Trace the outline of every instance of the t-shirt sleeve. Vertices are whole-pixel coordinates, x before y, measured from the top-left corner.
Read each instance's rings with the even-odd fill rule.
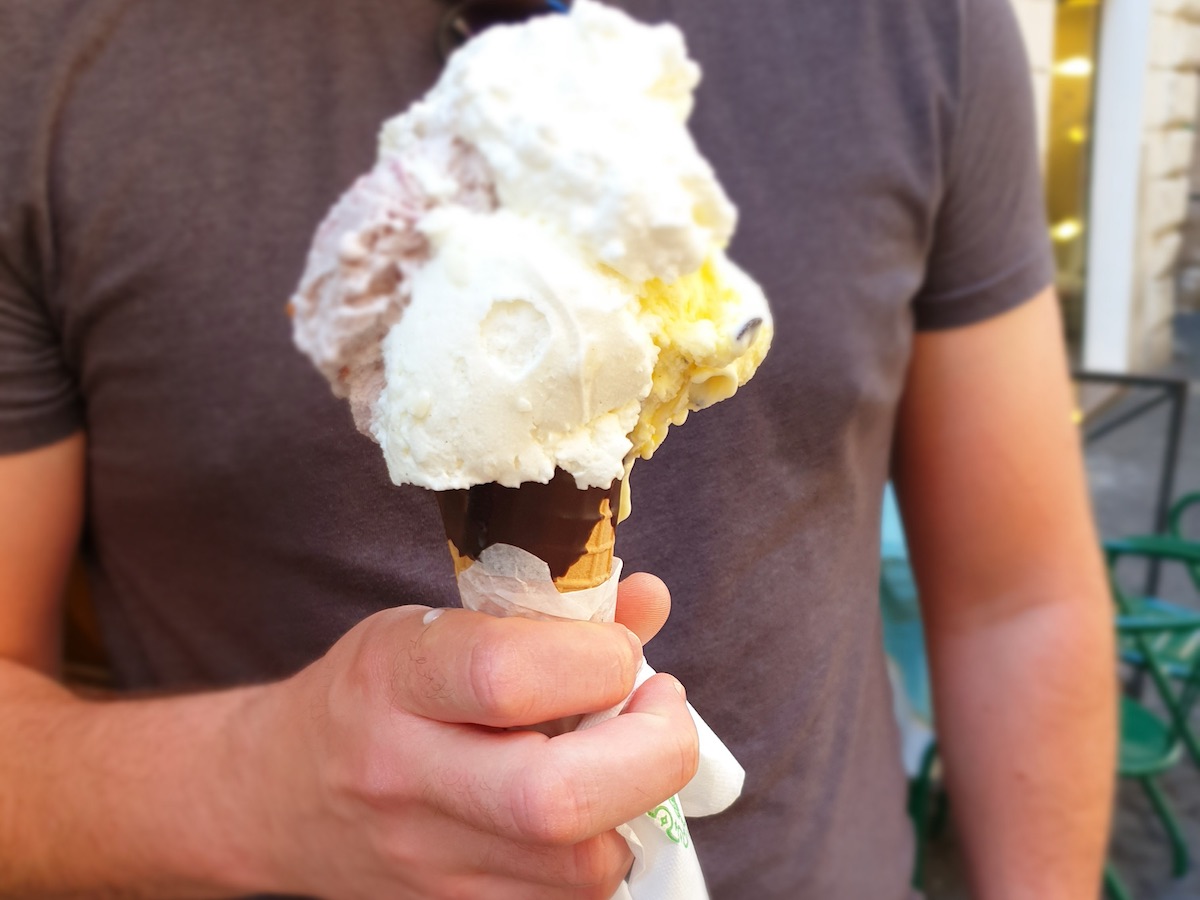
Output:
[[[44,173],[37,160],[42,142],[35,140],[36,111],[30,107],[34,81],[42,70],[36,48],[53,46],[47,31],[54,17],[44,14],[40,4],[9,4],[0,8],[0,119],[6,124],[0,135],[0,454],[20,452],[51,443],[82,427],[82,409],[75,381],[63,354],[59,331],[46,303],[44,271],[49,261],[49,231],[43,194]]]
[[[936,215],[923,286],[914,301],[915,326],[920,330],[935,330],[971,324],[1008,310],[1035,296],[1053,282],[1054,266],[1046,225],[1030,70],[1023,43],[1009,0],[963,0],[962,9],[958,91],[943,183],[944,187]]]
[[[74,380],[64,363],[57,335],[44,306],[18,281],[4,259],[0,256],[0,454],[20,452],[51,443],[77,430],[82,424],[81,408]]]

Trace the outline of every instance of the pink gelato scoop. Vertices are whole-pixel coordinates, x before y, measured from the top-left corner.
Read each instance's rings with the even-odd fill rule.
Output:
[[[381,344],[390,327],[398,321],[411,297],[411,274],[430,258],[429,242],[419,226],[424,215],[440,205],[459,205],[481,213],[497,206],[492,180],[481,156],[466,144],[457,140],[423,149],[423,155],[441,158],[418,161],[435,164],[455,188],[444,197],[435,198],[423,189],[399,153],[384,153],[371,171],[360,177],[332,208],[316,232],[302,279],[289,305],[295,342],[329,381],[335,395],[348,399],[357,428],[370,437],[378,400],[385,386]]]

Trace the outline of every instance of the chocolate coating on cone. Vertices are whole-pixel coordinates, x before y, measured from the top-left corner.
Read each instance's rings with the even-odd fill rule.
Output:
[[[615,480],[610,488],[578,489],[572,475],[559,469],[548,484],[526,483],[515,489],[489,483],[462,490],[438,491],[437,497],[448,539],[459,557],[474,560],[490,545],[502,543],[519,547],[535,555],[547,563],[553,578],[560,579],[595,548],[588,545],[596,531],[612,531],[614,512],[619,505],[620,482]]]

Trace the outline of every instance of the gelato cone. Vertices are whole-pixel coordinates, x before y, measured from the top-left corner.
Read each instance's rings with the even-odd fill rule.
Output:
[[[574,0],[568,13],[490,29],[453,53],[435,87],[381,129],[377,162],[340,198],[319,228],[291,304],[294,341],[350,406],[357,428],[379,444],[392,482],[436,492],[464,608],[494,615],[597,622],[613,622],[622,561],[613,554],[616,522],[629,515],[628,484],[634,463],[652,457],[671,427],[733,394],[753,376],[772,343],[773,321],[763,290],[726,255],[737,212],[686,128],[700,74],[675,26],[647,26],[600,2]],[[693,846],[674,826],[689,811],[674,797],[668,823],[655,816],[666,804],[619,827],[638,860],[614,900],[698,900],[708,896]],[[691,796],[714,790],[700,814],[721,810],[737,796],[744,772],[698,719],[701,740],[715,747],[709,773]],[[619,704],[578,723],[589,728],[622,711]],[[538,729],[554,735],[577,724],[573,717]]]
[[[508,544],[529,552],[546,563],[558,592],[563,593],[587,589],[603,584],[612,573],[616,518],[621,482],[614,482],[610,488],[578,488],[573,477],[559,468],[548,484],[529,482],[512,489],[492,482],[469,488],[436,492],[457,576],[477,562],[484,550],[495,544]]]

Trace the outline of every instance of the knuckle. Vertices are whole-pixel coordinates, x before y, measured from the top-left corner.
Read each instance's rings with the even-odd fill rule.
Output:
[[[339,701],[344,702],[368,700],[373,697],[386,674],[388,663],[386,629],[376,614],[358,625],[354,632],[355,639],[351,643],[338,679]]]
[[[347,706],[333,714],[343,721],[324,741],[320,777],[335,797],[349,798],[377,810],[388,810],[411,793],[412,760],[394,730],[378,717],[363,713],[361,706]]]
[[[391,821],[389,827],[365,830],[366,840],[374,856],[387,871],[412,871],[424,861],[418,849],[420,845],[419,836],[414,834],[402,824]]]
[[[673,785],[672,790],[679,790],[693,778],[698,770],[700,761],[700,753],[698,733],[690,717],[685,714],[682,718],[673,718],[659,722],[659,732],[656,742],[658,748],[657,755],[661,767],[659,771],[670,774]]]
[[[586,838],[587,811],[580,795],[553,765],[534,765],[527,766],[516,780],[511,807],[514,826],[523,839],[531,843],[555,846],[568,846]]]
[[[446,879],[442,882],[438,894],[439,900],[477,900],[482,896],[479,885],[474,878],[460,876]]]
[[[389,645],[396,613],[388,617],[377,613],[357,625],[332,649],[323,663],[308,668],[303,704],[294,711],[305,720],[305,733],[321,760],[315,776],[331,797],[353,800],[375,810],[388,809],[407,794],[410,787],[405,772],[410,771],[405,743],[397,740],[396,719],[389,708],[387,692],[392,686],[388,677],[394,656]]]
[[[437,672],[429,673],[429,661],[415,639],[399,628],[411,616],[410,607],[400,607],[375,613],[358,624],[352,632],[354,639],[349,645],[339,676],[341,701],[366,703],[371,708],[405,709],[411,706],[410,695],[430,693],[429,684],[437,681]]]
[[[471,648],[468,664],[468,683],[471,694],[484,717],[496,721],[519,724],[533,724],[525,721],[533,707],[536,698],[527,689],[528,662],[525,653],[515,641],[506,640],[493,629],[489,629]]]
[[[595,695],[604,697],[620,699],[625,697],[632,691],[637,673],[638,662],[627,640],[622,639],[615,652],[606,652],[602,663],[596,666],[590,674],[596,684]]]
[[[597,836],[572,845],[569,850],[570,855],[566,886],[582,891],[593,889],[602,892],[614,879],[622,874],[618,871],[622,862],[622,856],[616,853],[610,841],[605,840],[605,836]]]
[[[372,809],[388,809],[395,803],[400,792],[396,754],[390,750],[388,742],[373,729],[366,729],[358,741],[348,745],[330,761],[326,767],[328,779],[338,795],[351,797]]]
[[[322,780],[335,797],[351,798],[374,807],[384,804],[393,793],[392,778],[396,770],[394,754],[388,752],[386,742],[370,724],[352,721],[345,710],[362,708],[356,705],[347,704],[340,707],[336,706],[330,717],[341,721],[334,723],[330,733],[322,735],[322,762],[319,773]]]
[[[615,892],[620,879],[615,879],[604,885],[589,886],[582,891],[580,895],[581,900],[610,900]]]

